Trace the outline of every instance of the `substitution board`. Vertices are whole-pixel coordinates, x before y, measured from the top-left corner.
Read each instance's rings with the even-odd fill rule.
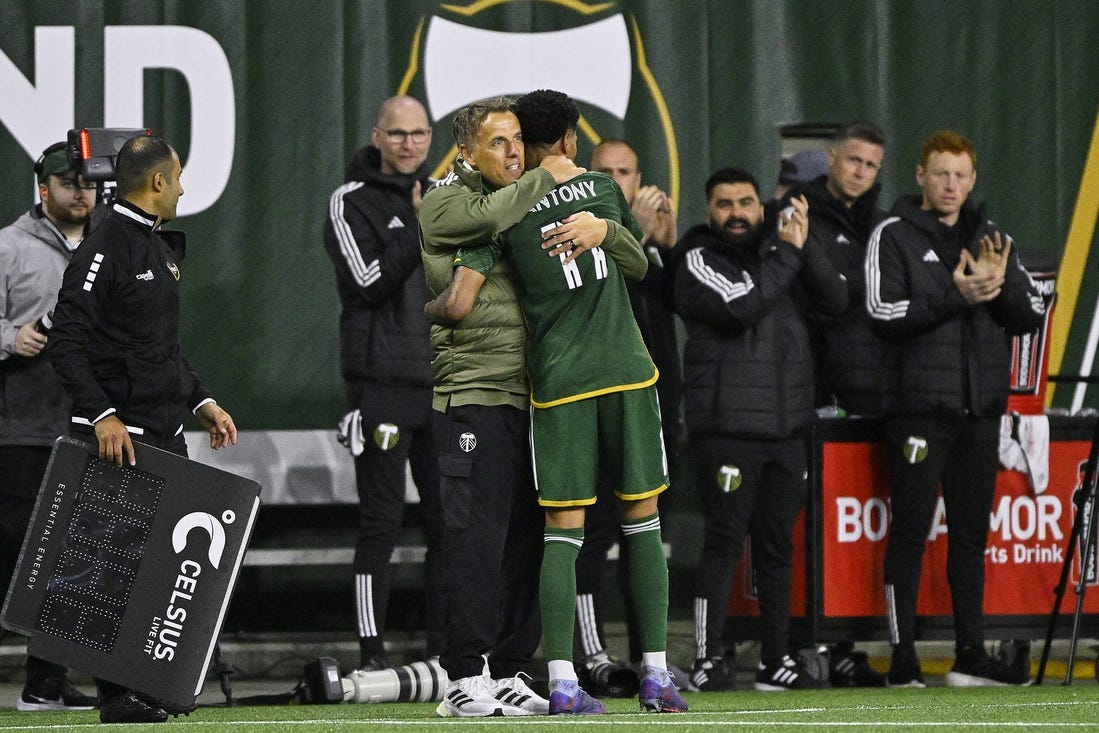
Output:
[[[192,704],[202,687],[258,510],[260,486],[256,482],[135,442],[136,467],[120,467],[99,459],[88,444],[68,438],[57,439],[3,609],[3,626],[28,635],[28,653],[182,705]]]

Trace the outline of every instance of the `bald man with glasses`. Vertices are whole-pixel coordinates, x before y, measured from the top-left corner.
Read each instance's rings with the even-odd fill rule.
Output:
[[[399,96],[385,100],[379,110],[370,143],[355,155],[348,168],[345,182],[331,195],[324,233],[325,247],[334,265],[342,309],[340,319],[340,367],[347,391],[349,412],[341,422],[341,439],[352,450],[360,508],[360,525],[353,566],[361,669],[370,670],[388,667],[383,639],[390,585],[390,557],[401,529],[405,492],[405,464],[409,462],[421,502],[427,553],[425,569],[427,656],[438,655],[443,651],[444,605],[443,524],[439,500],[439,479],[432,427],[432,377],[430,369],[429,325],[423,314],[423,303],[429,300],[420,255],[417,218],[421,199],[430,182],[425,164],[432,132],[424,106],[413,97]]]

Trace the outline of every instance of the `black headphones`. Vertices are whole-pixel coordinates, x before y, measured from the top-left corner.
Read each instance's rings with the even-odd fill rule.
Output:
[[[37,178],[41,179],[43,171],[45,159],[54,152],[68,148],[68,143],[63,141],[55,143],[46,148],[38,158],[34,164],[33,170]]]

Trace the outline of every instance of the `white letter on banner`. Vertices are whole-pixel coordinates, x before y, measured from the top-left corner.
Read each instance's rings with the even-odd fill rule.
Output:
[[[235,141],[235,96],[229,64],[222,48],[212,36],[198,29],[180,26],[107,26],[104,31],[104,125],[110,127],[144,127],[143,73],[146,68],[169,68],[181,72],[189,85],[191,104],[191,137],[187,161],[181,161],[185,169],[184,186],[187,194],[180,199],[178,216],[200,213],[215,203],[227,185],[232,165]]]
[[[873,542],[881,541],[885,536],[889,527],[889,507],[883,499],[877,497],[873,497],[867,501],[863,513],[864,532],[867,538]]]
[[[837,542],[842,543],[851,543],[859,541],[862,535],[862,506],[860,501],[853,497],[837,497],[835,501],[837,510]]]
[[[42,26],[34,28],[34,69],[35,85],[31,84],[8,57],[0,52],[0,120],[11,132],[13,136],[34,160],[51,144],[64,140],[67,132],[73,125],[75,112],[75,31],[72,26]]]

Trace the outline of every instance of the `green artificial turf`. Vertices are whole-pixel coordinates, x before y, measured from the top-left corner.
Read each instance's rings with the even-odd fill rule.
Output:
[[[320,706],[201,708],[189,717],[169,720],[160,730],[185,730],[189,733],[246,733],[281,730],[304,731],[437,731],[455,730],[500,733],[557,730],[626,733],[664,730],[677,732],[730,730],[789,731],[848,731],[881,730],[916,731],[1099,730],[1099,686],[1086,683],[1068,687],[1050,684],[1039,687],[1013,688],[840,689],[791,693],[760,693],[748,691],[725,693],[684,694],[692,709],[684,714],[641,714],[635,700],[607,700],[607,716],[473,719],[442,719],[435,716],[435,703],[347,704]],[[28,731],[73,730],[98,725],[98,713],[20,713],[13,710],[1,710],[0,727]],[[113,733],[157,729],[146,726],[114,725],[107,729]]]

